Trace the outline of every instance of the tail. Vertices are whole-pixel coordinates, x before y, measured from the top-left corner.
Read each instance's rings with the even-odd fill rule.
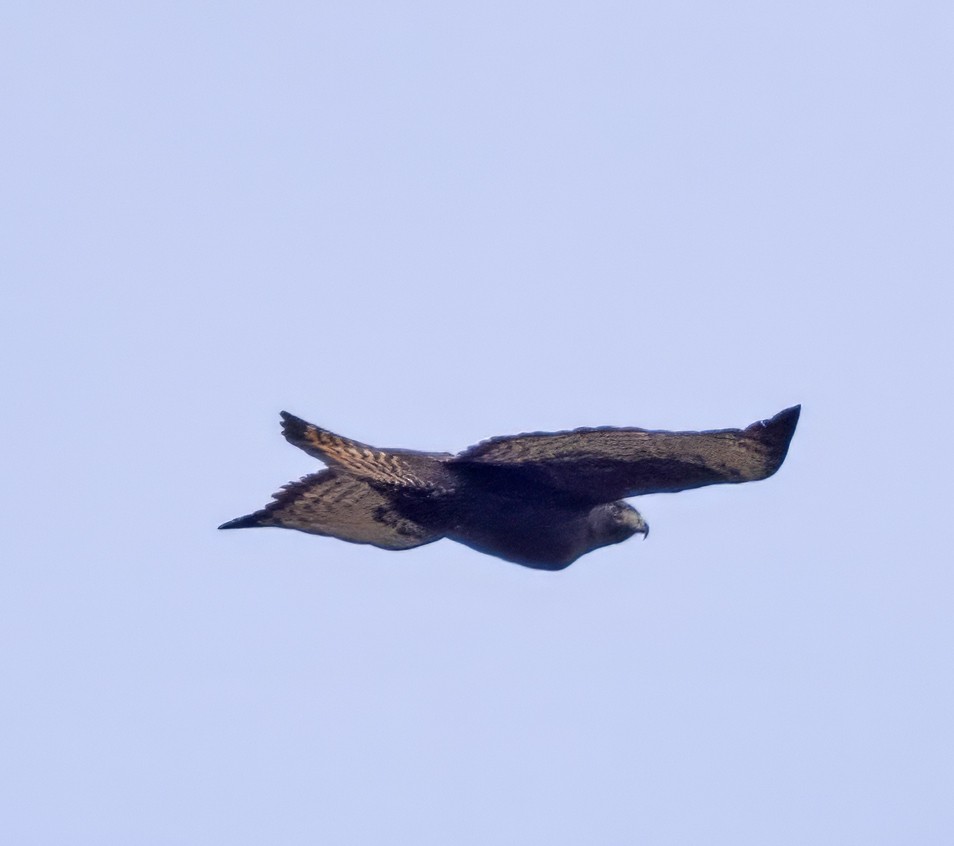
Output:
[[[431,488],[438,482],[435,474],[439,468],[435,460],[436,454],[415,453],[411,451],[397,450],[384,451],[325,430],[282,410],[281,414],[283,434],[287,441],[312,456],[359,479],[373,484],[406,487]]]
[[[302,449],[314,457],[323,458],[323,454],[318,447],[317,428],[304,420],[285,411],[281,411],[280,416],[282,420],[282,434],[289,443]]]
[[[347,468],[350,462],[366,460],[375,455],[376,451],[368,445],[337,435],[312,424],[283,410],[280,414],[282,421],[282,433],[287,441],[310,455],[331,465],[339,465]]]

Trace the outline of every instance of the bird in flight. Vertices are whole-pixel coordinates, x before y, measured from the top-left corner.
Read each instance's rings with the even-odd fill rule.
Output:
[[[326,464],[327,468],[284,486],[263,509],[227,522],[218,528],[281,527],[394,550],[408,549],[446,538],[512,562],[537,569],[561,570],[595,549],[626,540],[637,533],[647,536],[650,528],[638,511],[622,499],[652,493],[675,492],[713,484],[761,480],[775,473],[783,462],[799,417],[798,405],[742,429],[678,432],[632,428],[588,428],[552,433],[534,433],[491,438],[456,454],[375,448],[330,432],[282,411],[283,435],[288,441]]]

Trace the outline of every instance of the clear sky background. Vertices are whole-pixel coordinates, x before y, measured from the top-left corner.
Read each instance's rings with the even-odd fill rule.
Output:
[[[951,547],[952,236],[954,232],[954,6],[947,2],[510,3],[7,3],[0,15],[2,98],[3,561],[0,576],[0,841],[13,844],[948,844],[954,841],[954,580]],[[591,554],[563,573],[532,572],[446,541],[398,554],[280,530],[216,532],[217,524],[260,507],[279,486],[319,467],[279,436],[281,408],[373,445],[455,451],[490,435],[601,424],[686,429],[744,426],[800,401],[804,413],[785,466],[769,481],[636,500],[653,534]]]

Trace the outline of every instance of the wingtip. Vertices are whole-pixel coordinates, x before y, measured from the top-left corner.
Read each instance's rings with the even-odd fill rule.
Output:
[[[774,416],[767,424],[771,426],[776,426],[789,429],[791,434],[794,431],[800,417],[801,405],[797,404],[783,410]]]
[[[263,525],[261,521],[261,514],[255,513],[236,518],[218,526],[218,530],[243,528],[256,527]]]
[[[781,411],[769,419],[754,424],[745,430],[768,448],[768,456],[764,474],[768,477],[777,471],[785,459],[799,419],[801,406],[795,405]]]
[[[794,431],[800,417],[801,405],[800,404],[782,410],[769,419],[761,420],[749,426],[746,430],[763,437],[778,438],[783,437],[788,440]]]

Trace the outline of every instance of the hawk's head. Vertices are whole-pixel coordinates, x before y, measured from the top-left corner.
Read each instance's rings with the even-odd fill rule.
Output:
[[[649,526],[637,510],[625,502],[620,501],[597,506],[590,511],[588,518],[588,525],[593,548],[621,542],[640,532],[644,537],[648,536]]]

